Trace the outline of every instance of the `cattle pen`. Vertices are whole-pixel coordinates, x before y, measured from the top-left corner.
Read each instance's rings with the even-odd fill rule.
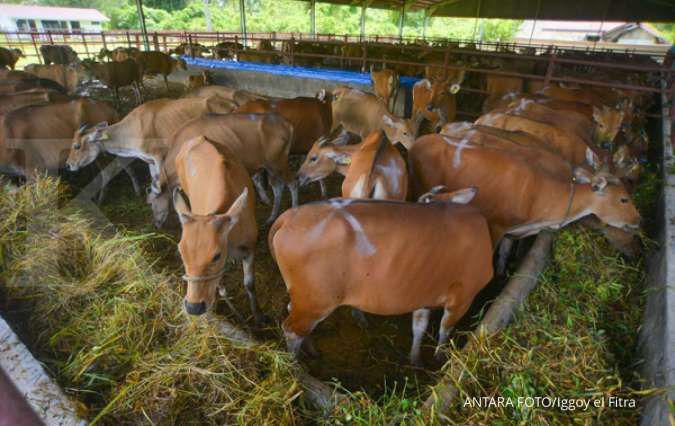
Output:
[[[463,78],[457,98],[457,117],[472,121],[484,114],[483,105],[493,94],[486,83],[488,78],[520,79],[523,89],[559,86],[637,94],[640,118],[620,130],[639,134],[648,146],[640,156],[641,177],[632,183],[631,198],[643,219],[640,242],[618,245],[607,239],[607,226],[574,224],[520,240],[502,275],[496,276],[478,295],[448,342],[445,362],[432,361],[433,343],[439,331],[440,312],[434,312],[422,348],[423,368],[409,364],[405,356],[411,341],[409,315],[383,317],[367,314],[365,325],[348,307],[340,307],[311,333],[320,356],[307,352],[297,362],[286,351],[280,323],[290,306],[286,287],[267,242],[269,205],[255,204],[259,232],[255,275],[259,304],[268,321],[254,327],[241,269],[226,263],[227,304],[219,302],[207,318],[191,318],[183,312],[183,264],[177,249],[182,223],[172,214],[164,230],[152,227],[153,208],[131,190],[125,174],[115,175],[102,205],[90,201],[100,181],[93,169],[30,181],[3,180],[0,197],[0,366],[45,424],[574,424],[671,425],[675,416],[675,162],[673,54],[636,47],[619,51],[542,45],[378,35],[338,35],[311,33],[245,32],[245,12],[241,31],[108,31],[96,33],[38,32],[1,32],[0,46],[22,49],[26,56],[21,63],[42,62],[39,46],[69,44],[84,58],[95,58],[101,49],[135,47],[167,52],[184,45],[232,44],[231,58],[219,59],[183,53],[188,70],[170,75],[167,90],[155,80],[145,82],[145,100],[182,97],[184,76],[208,70],[212,84],[234,87],[274,99],[330,93],[346,85],[364,92],[372,92],[371,69],[398,69],[401,87],[392,112],[408,119],[413,109],[413,87],[432,71]],[[616,20],[635,15],[658,21],[675,20],[675,10],[659,1],[643,8],[622,0],[574,11],[558,2],[472,1],[455,2],[374,0],[361,5],[405,11],[418,8],[450,16],[513,17]],[[14,388],[0,375],[0,420],[27,408]],[[113,100],[108,89],[90,80],[76,94],[98,100]],[[123,117],[136,106],[131,90],[122,89],[116,109]],[[318,186],[308,185],[300,189],[300,204],[321,200]],[[126,161],[146,185],[150,180],[145,163]],[[339,196],[342,179],[331,175],[326,181],[329,196]],[[255,49],[259,61],[238,60],[237,54]],[[290,157],[291,169],[298,170],[304,158]],[[453,242],[429,241],[440,250]],[[39,424],[26,414],[27,424]],[[284,197],[282,209],[292,207]]]

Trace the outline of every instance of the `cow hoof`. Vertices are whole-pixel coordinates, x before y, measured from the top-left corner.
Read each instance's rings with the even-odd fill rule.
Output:
[[[303,349],[303,351],[309,358],[316,359],[320,357],[320,353],[316,348],[312,341],[308,339],[304,342]]]
[[[255,316],[255,325],[259,327],[267,326],[268,325],[272,324],[272,318],[265,314],[260,314]]]
[[[436,351],[434,355],[434,359],[437,363],[441,364],[445,364],[447,362],[448,358],[448,356],[446,352],[444,351]]]
[[[364,330],[368,328],[368,322],[363,312],[355,308],[352,308],[351,313],[352,316],[356,321],[359,327]]]

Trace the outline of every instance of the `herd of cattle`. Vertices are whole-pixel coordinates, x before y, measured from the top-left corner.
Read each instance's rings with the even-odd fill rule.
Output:
[[[624,90],[550,86],[531,91],[511,78],[489,78],[491,96],[485,101],[484,114],[474,122],[455,122],[456,98],[465,77],[460,73],[440,73],[429,67],[413,88],[412,118],[402,118],[391,112],[391,99],[396,97],[398,74],[393,70],[372,71],[374,94],[346,87],[320,91],[315,97],[269,98],[242,90],[209,84],[208,75],[196,76],[199,82],[180,99],[163,98],[142,103],[122,119],[109,102],[68,96],[78,87],[60,78],[75,59],[51,45],[41,53],[56,64],[27,66],[26,71],[0,70],[0,171],[32,179],[36,173],[66,168],[74,172],[96,161],[103,154],[140,159],[148,165],[151,182],[147,195],[156,227],[162,227],[174,209],[183,228],[179,248],[188,288],[183,305],[189,314],[201,315],[213,307],[228,256],[243,262],[244,283],[256,323],[264,320],[255,296],[254,269],[258,227],[255,215],[255,198],[272,205],[268,243],[290,295],[289,315],[282,324],[289,348],[296,355],[305,337],[336,308],[347,304],[357,311],[385,315],[413,313],[412,363],[420,363],[420,346],[431,308],[444,308],[436,354],[476,296],[493,277],[493,253],[497,252],[496,271],[502,274],[512,241],[579,220],[597,229],[622,250],[631,252],[641,219],[630,197],[648,141],[640,130],[650,99]],[[164,53],[121,50],[101,53],[111,61],[81,63],[90,75],[117,91],[129,75],[118,66],[132,69],[140,101],[143,74],[167,75],[185,63]],[[341,197],[298,205],[298,188],[313,182],[321,181],[335,172],[344,176]],[[297,173],[289,167],[289,155],[307,155]],[[292,208],[280,214],[283,189],[290,189]],[[18,53],[5,50],[0,55],[7,66]],[[127,170],[137,191],[139,187],[131,170]]]

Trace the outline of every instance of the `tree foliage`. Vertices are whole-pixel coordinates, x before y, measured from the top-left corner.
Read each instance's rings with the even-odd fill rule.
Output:
[[[479,20],[468,18],[431,18],[424,32],[424,12],[406,12],[404,19],[403,35],[409,37],[433,37],[471,39],[493,40],[508,41],[512,39],[522,21],[492,20]],[[309,2],[290,0],[245,0],[247,16],[247,31],[252,32],[310,32],[310,15]],[[144,0],[144,11],[148,30],[207,30],[204,15],[204,0]],[[112,20],[106,24],[108,29],[138,29],[139,25],[135,0],[8,0],[17,3],[77,7],[90,7],[99,9]],[[360,34],[360,6],[339,5],[316,2],[316,28],[318,33],[339,34]],[[209,0],[209,8],[214,31],[239,31],[240,25],[239,0]],[[368,8],[366,18],[366,35],[398,35],[399,11]]]

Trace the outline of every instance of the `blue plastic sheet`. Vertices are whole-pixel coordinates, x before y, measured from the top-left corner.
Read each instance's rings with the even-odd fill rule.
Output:
[[[370,74],[354,71],[350,71],[326,68],[316,68],[286,65],[280,64],[278,65],[248,62],[242,61],[238,62],[227,60],[221,60],[202,58],[192,58],[188,56],[182,56],[188,65],[214,69],[224,69],[246,71],[261,72],[278,75],[282,75],[299,78],[326,80],[348,85],[352,84],[371,85]],[[400,85],[409,90],[419,78],[403,76],[400,79]]]

